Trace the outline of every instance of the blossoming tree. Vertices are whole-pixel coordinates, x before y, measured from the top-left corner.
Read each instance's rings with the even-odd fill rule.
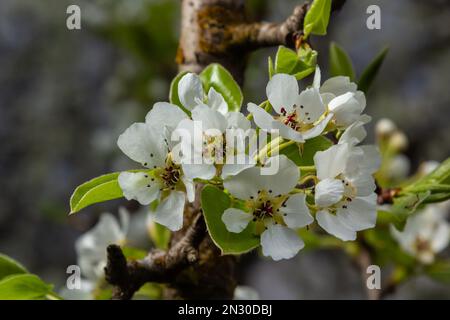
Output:
[[[341,8],[344,1],[318,0],[295,8],[293,14],[282,23],[246,23],[241,9],[242,1],[182,1],[182,30],[178,57],[180,72],[171,83],[169,101],[154,103],[144,121],[131,124],[117,139],[119,149],[138,165],[128,171],[105,174],[81,185],[74,192],[70,201],[72,215],[90,205],[122,197],[139,202],[145,209],[145,223],[156,246],[148,254],[127,246],[129,213],[121,211],[121,224],[108,214],[103,215],[97,226],[78,241],[76,247],[85,280],[83,290],[91,293],[99,288],[112,287],[112,298],[129,299],[149,284],[157,284],[165,298],[232,298],[236,287],[235,269],[238,256],[255,249],[272,260],[289,259],[307,249],[334,247],[343,249],[364,268],[372,262],[394,261],[395,269],[386,285],[385,293],[413,274],[421,272],[448,281],[449,262],[435,257],[449,242],[449,230],[442,203],[438,210],[430,204],[444,201],[450,197],[450,164],[449,160],[424,173],[398,180],[389,175],[399,151],[395,125],[386,120],[377,125],[377,146],[363,144],[367,133],[364,127],[372,118],[364,113],[367,92],[386,54],[386,50],[377,56],[356,81],[348,55],[334,43],[330,48],[332,77],[324,80],[316,63],[317,53],[311,46],[309,38],[325,34],[331,12]],[[280,45],[274,60],[269,58],[265,101],[244,105],[241,87],[245,62],[242,56],[258,47]],[[298,81],[304,77],[308,85],[300,86]],[[52,292],[43,290],[47,297],[56,297]],[[15,264],[5,257],[3,263]]]

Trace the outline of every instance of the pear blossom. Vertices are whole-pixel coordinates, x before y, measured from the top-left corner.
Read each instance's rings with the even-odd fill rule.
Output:
[[[354,122],[359,119],[366,106],[366,99],[364,93],[361,91],[357,90],[357,85],[350,81],[349,77],[343,76],[338,76],[330,78],[320,85],[321,79],[321,74],[320,69],[317,65],[312,87],[320,92],[321,99],[328,110],[333,116],[333,121],[338,128],[346,128]]]
[[[229,232],[239,233],[246,229],[249,223],[253,221],[256,234],[260,235],[262,251],[265,256],[270,256],[273,260],[288,259],[296,255],[298,251],[304,247],[304,243],[294,230],[310,224],[313,220],[306,203],[306,195],[302,193],[289,194],[296,186],[300,176],[299,168],[284,155],[267,159],[266,166],[275,165],[277,160],[280,168],[275,175],[261,175],[261,168],[255,167],[249,168],[224,181],[224,186],[233,197],[245,201],[246,211],[236,208],[227,208],[221,218]]]
[[[245,153],[245,137],[250,132],[251,124],[243,114],[238,112],[229,112],[224,115],[218,111],[208,107],[203,104],[197,106],[192,112],[192,119],[185,119],[181,121],[174,132],[182,138],[180,148],[182,154],[181,159],[182,167],[185,174],[189,179],[201,178],[202,179],[212,179],[220,170],[222,178],[237,174],[247,168],[254,166],[256,163],[253,158]],[[238,140],[231,139],[235,137]]]
[[[391,233],[405,251],[416,258],[424,264],[431,264],[435,259],[436,254],[445,249],[450,244],[450,225],[446,219],[450,205],[448,201],[444,203],[429,205],[424,209],[417,212],[407,220],[405,227],[403,231],[398,231],[395,227],[391,226]]]
[[[134,123],[120,135],[117,142],[120,149],[131,159],[141,164],[149,170],[136,172],[122,172],[117,179],[125,197],[129,200],[133,199],[146,206],[156,200],[160,200],[159,204],[150,214],[153,219],[173,231],[181,229],[183,222],[183,212],[186,199],[191,202],[194,200],[194,183],[184,175],[181,166],[173,162],[170,150],[172,146],[167,139],[178,124],[180,120],[187,118],[186,114],[176,106],[166,103],[157,103],[146,117],[146,123]]]
[[[318,90],[315,88],[308,88],[299,93],[299,88],[297,80],[294,76],[286,74],[275,74],[268,83],[266,89],[268,100],[271,104],[277,115],[273,116],[266,111],[255,104],[251,103],[248,104],[248,111],[252,113],[256,125],[260,128],[267,131],[278,130],[281,137],[298,142],[303,142],[308,139],[314,138],[322,133],[332,116],[325,114],[326,109]]]
[[[221,94],[216,91],[213,87],[210,88],[206,97],[203,88],[201,80],[199,76],[193,73],[186,73],[180,80],[178,84],[178,95],[181,103],[186,110],[192,111],[196,106],[201,105],[206,105],[213,110],[215,110],[225,115],[228,111],[228,105]]]
[[[376,222],[376,212],[377,196],[374,191],[376,187],[372,174],[378,169],[380,161],[377,149],[373,146],[355,146],[347,142],[343,142],[332,146],[326,150],[317,152],[314,157],[314,162],[317,169],[318,182],[315,187],[315,203],[318,208],[316,216],[319,225],[327,232],[345,241],[356,239],[356,232],[362,230],[374,227]]]
[[[104,268],[106,265],[107,256],[106,255],[106,247],[111,244],[123,245],[125,243],[130,221],[129,213],[123,209],[119,209],[119,222],[111,213],[105,213],[101,215],[98,223],[90,230],[81,236],[75,243],[75,247],[78,260],[77,262],[80,267],[83,276],[90,281],[95,282],[104,275]],[[86,287],[90,287],[88,284]]]

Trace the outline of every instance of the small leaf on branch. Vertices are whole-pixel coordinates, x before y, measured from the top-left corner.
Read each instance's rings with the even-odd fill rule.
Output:
[[[42,300],[48,298],[48,294],[53,296],[52,290],[53,286],[48,284],[41,280],[38,276],[30,274],[15,274],[17,275],[12,275],[5,278],[0,281],[0,300]]]
[[[365,69],[361,75],[358,81],[358,89],[366,93],[368,91],[377,75],[386,56],[388,52],[388,48],[385,48],[373,59]]]
[[[0,280],[1,280],[6,277],[15,274],[21,274],[29,272],[18,262],[11,258],[5,255],[1,254],[0,255]]]
[[[329,54],[329,58],[330,70],[331,76],[345,76],[349,77],[351,81],[354,81],[355,75],[354,69],[350,58],[343,48],[339,46],[334,42],[330,44]]]
[[[308,10],[304,22],[304,26],[303,31],[306,39],[310,34],[319,35],[325,35],[327,31],[327,27],[328,25],[331,12],[331,0],[314,0],[312,4]]]
[[[317,52],[313,50],[309,47],[303,47],[299,49],[298,54],[293,50],[280,45],[275,58],[274,73],[282,73],[289,74],[295,76],[297,80],[299,80],[307,76],[315,71],[316,62],[317,58]]]
[[[170,85],[169,98],[170,103],[174,104],[180,107],[183,111],[187,112],[187,111],[183,106],[179,98],[178,93],[178,86],[179,82],[184,75],[188,73],[187,71],[185,71],[178,73],[178,74],[172,81]]]

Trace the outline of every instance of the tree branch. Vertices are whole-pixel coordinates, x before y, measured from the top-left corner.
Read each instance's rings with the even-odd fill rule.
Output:
[[[113,299],[121,299],[119,300],[131,299],[133,295],[141,286],[147,282],[153,282],[164,283],[173,282],[176,276],[187,267],[196,263],[199,257],[198,247],[206,235],[206,226],[202,214],[198,213],[194,220],[182,238],[167,251],[160,250],[156,249],[151,251],[144,259],[135,261],[127,261],[121,249],[118,245],[110,245],[107,249],[107,265],[105,268],[106,280],[111,284],[115,286],[113,292]]]

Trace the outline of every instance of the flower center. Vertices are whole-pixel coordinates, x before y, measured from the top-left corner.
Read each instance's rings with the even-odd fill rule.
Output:
[[[209,163],[223,163],[226,145],[226,141],[223,135],[209,135],[203,134],[203,145],[202,154],[204,159]]]
[[[304,107],[303,105],[298,106],[294,104],[292,112],[288,113],[284,107],[281,108],[281,114],[278,118],[278,122],[279,121],[288,126],[294,130],[299,131],[303,131],[311,128],[312,125],[304,122],[305,119],[310,120],[309,112],[301,112]]]

